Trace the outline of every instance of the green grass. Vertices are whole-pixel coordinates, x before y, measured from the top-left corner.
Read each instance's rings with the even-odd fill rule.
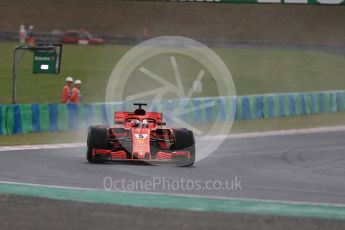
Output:
[[[222,48],[213,49],[224,61],[232,73],[238,95],[256,94],[263,93],[330,90],[344,89],[345,83],[345,56],[318,51],[265,49]],[[100,102],[104,101],[106,85],[111,72],[117,62],[131,47],[118,45],[92,46],[84,46],[64,45],[61,70],[61,75],[32,74],[32,53],[26,52],[18,66],[18,103],[47,102],[58,102],[65,77],[70,75],[83,81],[82,90],[83,102]],[[0,104],[11,103],[12,73],[12,57],[15,43],[0,43]],[[195,76],[196,71],[193,63],[191,63],[189,69],[185,70],[183,81],[187,88],[191,85],[191,78],[185,76]],[[214,95],[212,88],[207,88],[212,85],[212,81],[206,78],[206,92],[203,96]],[[168,69],[165,62],[161,61],[155,71],[159,72]],[[133,86],[127,92],[135,91],[137,87]],[[141,80],[144,89],[148,82]],[[177,57],[177,63],[181,62],[181,58]]]
[[[20,134],[16,135],[6,135],[0,136],[0,146],[7,146],[37,144],[48,144],[63,143],[86,142],[86,136],[84,140],[83,135],[81,132],[43,132],[41,133]]]
[[[339,54],[335,54],[318,51],[268,49],[219,48],[213,50],[221,57],[232,73],[238,95],[285,92],[301,92],[327,90],[343,90],[345,85],[345,57]],[[32,53],[26,52],[18,66],[18,86],[17,90],[19,103],[48,102],[58,102],[65,77],[70,75],[83,81],[82,88],[83,102],[104,102],[105,88],[111,72],[118,61],[131,47],[118,45],[92,46],[86,46],[64,45],[63,50],[61,75],[32,74]],[[345,125],[344,113],[325,114],[250,121],[235,121],[232,133],[267,131],[329,126]],[[69,142],[84,142],[86,138],[85,131],[72,132],[37,133],[31,134],[7,136],[0,136],[0,145],[35,144]],[[16,44],[12,43],[0,43],[0,104],[11,103],[12,63],[13,50]],[[146,60],[143,64],[147,65],[152,71],[165,77],[173,83],[174,79],[170,78],[174,75],[167,55]],[[199,70],[199,65],[185,57],[176,55],[177,63],[189,63],[180,69],[183,79],[183,83],[186,88],[190,87]],[[147,90],[151,87],[160,87],[147,80],[142,81],[143,77],[138,71],[132,74],[133,79],[127,84],[127,88],[124,93],[129,95],[135,93],[137,89]],[[216,96],[213,80],[206,69],[205,82],[205,91],[203,96]],[[209,127],[201,127],[202,131]]]
[[[334,54],[318,51],[275,50],[271,49],[216,49],[216,51],[229,67],[233,75],[238,95],[290,92],[302,92],[345,89],[345,55]]]
[[[61,90],[64,84],[65,77],[70,75],[75,79],[81,79],[83,83],[82,88],[82,94],[84,102],[91,102],[104,101],[104,91],[107,79],[112,69],[118,60],[126,51],[129,47],[115,46],[72,46],[66,45],[63,47],[61,71],[60,75],[42,74],[32,74],[32,53],[28,52],[24,53],[23,57],[18,66],[17,95],[18,103],[47,102],[58,102],[60,97]],[[0,103],[11,103],[12,77],[12,55],[15,43],[0,43]]]
[[[315,115],[311,115],[290,117],[270,119],[243,121],[235,121],[230,134],[239,133],[285,130],[294,129],[313,128],[318,127],[341,126],[345,126],[345,113],[337,112],[339,113],[331,113]],[[79,130],[81,131],[69,132],[36,133],[27,134],[0,136],[0,146],[16,145],[37,144],[69,143],[78,142],[86,142],[86,130]],[[206,129],[208,125],[198,128]]]

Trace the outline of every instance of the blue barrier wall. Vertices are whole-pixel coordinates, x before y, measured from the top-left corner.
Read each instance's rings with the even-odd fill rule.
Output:
[[[296,93],[286,94],[276,94],[256,95],[232,97],[208,98],[200,98],[188,100],[176,100],[164,101],[158,104],[149,104],[148,111],[154,111],[163,112],[164,118],[168,123],[172,123],[182,121],[189,123],[227,122],[235,118],[237,120],[266,119],[271,118],[345,111],[345,91],[331,91],[327,92]],[[107,104],[97,103],[95,104],[83,104],[79,105],[71,104],[30,104],[0,105],[0,135],[25,133],[36,132],[57,131],[74,130],[96,124],[113,124],[113,117],[114,111],[130,111],[134,109],[133,105],[126,103],[109,103]]]

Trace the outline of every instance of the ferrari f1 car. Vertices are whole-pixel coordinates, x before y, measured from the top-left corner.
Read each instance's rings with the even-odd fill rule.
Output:
[[[158,162],[162,161],[175,163],[180,166],[189,166],[194,164],[195,158],[195,143],[194,136],[192,131],[184,128],[166,128],[166,123],[164,122],[162,113],[156,112],[146,112],[142,107],[148,104],[136,103],[134,105],[139,107],[133,112],[115,112],[114,117],[114,127],[98,126],[92,126],[88,128],[87,147],[87,160],[91,163],[100,163],[108,161],[137,161]]]

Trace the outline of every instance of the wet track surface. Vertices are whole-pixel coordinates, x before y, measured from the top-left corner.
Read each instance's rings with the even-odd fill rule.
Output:
[[[216,152],[206,159],[196,163],[194,167],[179,168],[173,165],[163,165],[155,166],[117,163],[103,164],[88,164],[85,158],[85,149],[81,148],[47,149],[0,152],[0,180],[6,181],[88,188],[104,189],[104,179],[109,176],[113,181],[122,180],[127,182],[134,181],[152,181],[164,178],[169,181],[185,179],[184,181],[197,181],[203,186],[188,189],[180,184],[173,188],[163,184],[159,184],[153,189],[146,190],[145,192],[177,193],[210,196],[234,197],[307,202],[345,204],[345,156],[344,131],[323,133],[286,135],[227,139]],[[236,180],[241,185],[235,188],[230,186],[220,188],[204,188],[208,180],[217,180],[224,184]],[[122,189],[121,185],[116,187]]]
[[[345,221],[324,219],[260,215],[238,214],[219,213],[209,212],[197,212],[174,210],[120,206],[101,204],[94,204],[75,202],[54,200],[32,197],[24,197],[0,195],[0,201],[1,207],[0,211],[1,229],[49,229],[51,230],[60,229],[161,229],[171,230],[182,229],[190,230],[195,229],[255,229],[260,230],[289,229],[325,229],[329,230],[345,228]]]
[[[331,132],[227,139],[216,152],[206,159],[196,163],[194,167],[183,168],[172,165],[163,165],[155,166],[117,163],[103,164],[88,164],[85,158],[85,148],[44,149],[36,150],[0,151],[0,180],[13,182],[104,189],[104,178],[110,177],[112,181],[118,180],[135,181],[154,181],[156,177],[171,180],[199,181],[204,187],[208,180],[231,181],[237,178],[241,188],[233,189],[185,189],[180,182],[176,190],[162,186],[157,186],[143,192],[175,193],[219,197],[234,197],[305,202],[345,204],[345,146],[344,141],[345,131]],[[345,221],[323,218],[296,217],[229,213],[201,212],[154,208],[135,207],[56,200],[42,198],[11,195],[0,195],[0,229],[7,229],[115,229],[201,229],[226,229],[230,227],[236,229],[344,229]]]

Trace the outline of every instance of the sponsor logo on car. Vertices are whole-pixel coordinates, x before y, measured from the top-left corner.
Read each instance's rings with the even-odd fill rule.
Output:
[[[146,134],[135,134],[135,137],[138,139],[146,139],[148,135]]]

